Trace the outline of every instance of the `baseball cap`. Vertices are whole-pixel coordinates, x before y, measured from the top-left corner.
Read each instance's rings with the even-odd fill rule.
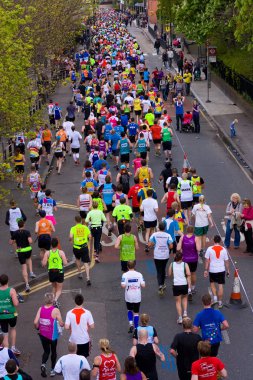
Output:
[[[126,169],[126,165],[122,165],[121,164],[120,169]]]
[[[144,179],[143,182],[144,184],[148,184],[148,179]]]

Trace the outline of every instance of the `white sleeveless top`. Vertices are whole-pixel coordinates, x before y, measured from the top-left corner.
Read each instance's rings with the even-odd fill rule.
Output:
[[[178,263],[177,262],[173,262],[172,264],[173,274],[173,284],[174,286],[178,286],[187,285],[187,279],[185,273],[185,264],[184,262]]]

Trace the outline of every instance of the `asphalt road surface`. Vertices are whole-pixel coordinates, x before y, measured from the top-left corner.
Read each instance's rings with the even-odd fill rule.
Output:
[[[128,328],[127,316],[123,292],[120,287],[121,274],[118,253],[113,247],[115,237],[109,238],[103,233],[103,251],[101,255],[101,263],[94,266],[91,273],[92,286],[87,288],[85,282],[78,279],[74,271],[69,273],[64,283],[65,292],[61,298],[61,311],[64,318],[68,309],[73,308],[73,299],[76,292],[82,292],[85,298],[85,306],[92,311],[95,321],[95,329],[92,336],[93,344],[91,359],[98,353],[97,343],[99,338],[108,336],[122,364],[131,347],[131,340],[127,332]],[[183,162],[183,152],[186,152],[191,165],[197,168],[198,174],[204,178],[206,200],[213,212],[216,227],[209,230],[208,239],[218,232],[223,236],[223,219],[226,206],[232,193],[237,192],[243,197],[251,197],[252,184],[225,148],[207,120],[201,117],[201,135],[175,133],[173,140],[173,166],[181,170]],[[140,248],[137,254],[137,270],[142,272],[146,281],[141,308],[141,312],[150,313],[152,324],[156,327],[160,341],[160,348],[166,355],[166,362],[157,364],[160,379],[177,379],[175,360],[167,353],[174,334],[181,331],[181,327],[176,324],[176,311],[171,289],[171,280],[167,279],[167,291],[163,298],[158,297],[157,290],[156,275],[151,252],[147,255],[144,251],[143,237],[139,236]],[[252,380],[252,370],[253,310],[249,307],[241,310],[222,309],[230,325],[228,342],[221,345],[220,357],[225,363],[231,380]],[[81,167],[75,167],[72,158],[68,157],[60,176],[54,171],[49,178],[48,187],[54,191],[54,197],[59,204],[59,209],[56,214],[56,234],[60,239],[62,247],[70,261],[72,257],[72,250],[68,240],[68,233],[74,222],[76,199],[79,193],[81,178]],[[21,361],[25,370],[35,378],[40,378],[40,359],[42,351],[36,332],[33,327],[33,319],[43,299],[43,295],[49,288],[43,279],[25,299],[25,303],[19,307],[20,312],[17,331],[17,345],[22,351]],[[9,273],[12,283],[21,282],[21,273],[19,265],[14,256],[9,253],[8,240],[8,229],[3,225],[4,213],[2,211],[1,230],[1,272]],[[229,250],[232,260],[237,262],[242,280],[251,303],[253,303],[252,270],[252,257],[243,253],[245,243],[242,243],[239,251]],[[202,308],[200,298],[207,291],[209,283],[203,276],[203,265],[198,266],[197,293],[189,307],[189,316],[193,317]],[[137,28],[130,28],[140,42],[146,56],[147,63],[151,70],[156,66],[161,66],[161,58],[154,55],[153,46]],[[28,216],[27,228],[33,231],[36,218],[27,192],[20,192],[10,185],[13,189],[12,195],[17,199]],[[155,175],[154,187],[157,191],[159,201],[163,194],[163,187],[157,181],[163,166],[163,158],[154,157],[154,152],[151,148],[150,163]],[[68,333],[64,332],[59,342],[58,356],[67,352]],[[33,252],[35,272],[40,273],[45,271],[40,267],[37,244],[35,242]],[[225,299],[229,299],[233,281],[232,269],[231,276],[225,287]],[[76,121],[77,130],[83,124],[80,116]],[[168,113],[174,117],[173,107],[168,106]],[[165,206],[161,206],[160,216],[165,216]],[[84,147],[81,154],[81,163],[85,158]],[[192,99],[188,98],[186,105],[190,106]],[[71,89],[66,90],[71,97]],[[116,174],[113,170],[114,179]]]

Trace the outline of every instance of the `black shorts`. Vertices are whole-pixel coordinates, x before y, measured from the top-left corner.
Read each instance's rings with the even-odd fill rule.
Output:
[[[136,135],[131,135],[130,134],[129,139],[131,143],[135,143],[136,141]]]
[[[138,302],[140,303],[134,303],[126,302],[127,310],[130,311],[134,312],[135,313],[139,313],[140,305],[142,303]]]
[[[43,151],[42,146],[39,150],[39,155],[40,157],[43,153]]]
[[[120,150],[118,149],[114,149],[116,150],[112,150],[112,155],[115,156],[119,156],[119,154]]]
[[[79,249],[75,248],[73,248],[73,253],[75,257],[77,260],[81,260],[84,263],[89,263],[90,261],[88,246],[83,246],[83,247]]]
[[[108,205],[106,204],[107,211],[106,209],[105,213],[112,212],[114,208],[112,205],[113,204]]]
[[[156,144],[161,144],[161,139],[153,139],[153,143]]]
[[[147,157],[147,151],[145,152],[140,152],[140,156],[142,159],[146,159]]]
[[[14,328],[16,325],[17,321],[17,317],[12,317],[14,318],[4,319],[0,319],[0,326],[3,334],[7,334],[8,332],[9,327]]]
[[[79,213],[82,219],[85,219],[87,215],[87,212],[83,210],[80,210]]]
[[[172,146],[172,142],[170,141],[165,141],[162,143],[163,149],[164,150],[171,150]]]
[[[170,255],[171,253],[176,254],[177,250],[177,242],[175,241],[173,241],[172,245],[173,243],[173,245],[172,249],[170,249]]]
[[[43,234],[38,237],[38,247],[41,249],[50,250],[51,244],[51,236],[48,234]]]
[[[198,264],[198,261],[194,262],[189,262],[187,263],[189,267],[191,273],[192,273],[196,272]]]
[[[37,157],[30,157],[31,164],[36,164],[39,160],[39,156]]]
[[[192,201],[185,201],[181,202],[181,208],[184,209],[182,210],[187,209],[192,207]]]
[[[89,355],[90,351],[90,342],[83,344],[77,344],[77,350],[76,354],[82,356],[86,357],[86,359]]]
[[[141,115],[142,110],[141,112],[141,110],[136,110],[134,111],[136,116]]]
[[[79,153],[80,148],[71,148],[72,153]]]
[[[140,208],[138,207],[132,207],[132,211],[135,213],[139,213],[140,212]]]
[[[55,120],[54,115],[49,115],[49,122],[51,125],[55,124]]]
[[[51,270],[48,272],[49,278],[49,282],[53,283],[57,282],[55,283],[63,283],[64,279],[64,273],[57,270]]]
[[[22,265],[26,264],[26,260],[30,258],[31,258],[32,250],[31,251],[25,252],[17,252],[18,258],[21,265]]]
[[[209,272],[209,279],[210,283],[226,284],[225,283],[225,271],[223,272],[213,273]]]
[[[129,153],[127,154],[121,154],[120,159],[122,164],[123,163],[129,163],[130,158],[130,154]]]
[[[155,228],[157,225],[157,220],[153,221],[144,221],[144,226],[146,229],[149,228]]]
[[[18,173],[23,173],[24,171],[24,165],[16,165],[15,167],[15,171]]]
[[[44,141],[44,144],[43,144],[45,148],[47,154],[50,154],[51,150],[51,141]]]
[[[63,158],[63,152],[57,152],[56,151],[55,156],[58,160],[58,158]]]
[[[188,293],[188,285],[176,285],[178,286],[173,286],[173,296],[187,295]]]

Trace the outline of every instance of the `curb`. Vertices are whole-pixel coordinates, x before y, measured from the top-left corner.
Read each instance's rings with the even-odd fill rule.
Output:
[[[251,178],[253,178],[253,166],[252,166],[247,162],[245,157],[243,153],[240,150],[236,143],[235,144],[228,135],[224,132],[222,128],[212,115],[209,114],[206,108],[205,102],[201,99],[199,97],[192,88],[191,92],[195,99],[196,98],[203,108],[206,114],[212,122],[216,128],[219,136],[221,139],[223,143],[235,158],[241,166],[243,166],[245,170],[247,170],[248,173]]]
[[[46,271],[39,275],[34,279],[33,279],[28,283],[33,286],[38,284],[43,280],[47,280],[48,278],[48,272]],[[25,286],[24,282],[21,282],[11,285],[17,292],[19,292],[23,291]],[[70,269],[74,268],[75,267],[75,263],[76,262],[72,261],[69,263],[64,267],[65,269],[64,273],[65,273]],[[29,294],[28,292],[27,294]],[[32,288],[31,289],[32,291]]]

